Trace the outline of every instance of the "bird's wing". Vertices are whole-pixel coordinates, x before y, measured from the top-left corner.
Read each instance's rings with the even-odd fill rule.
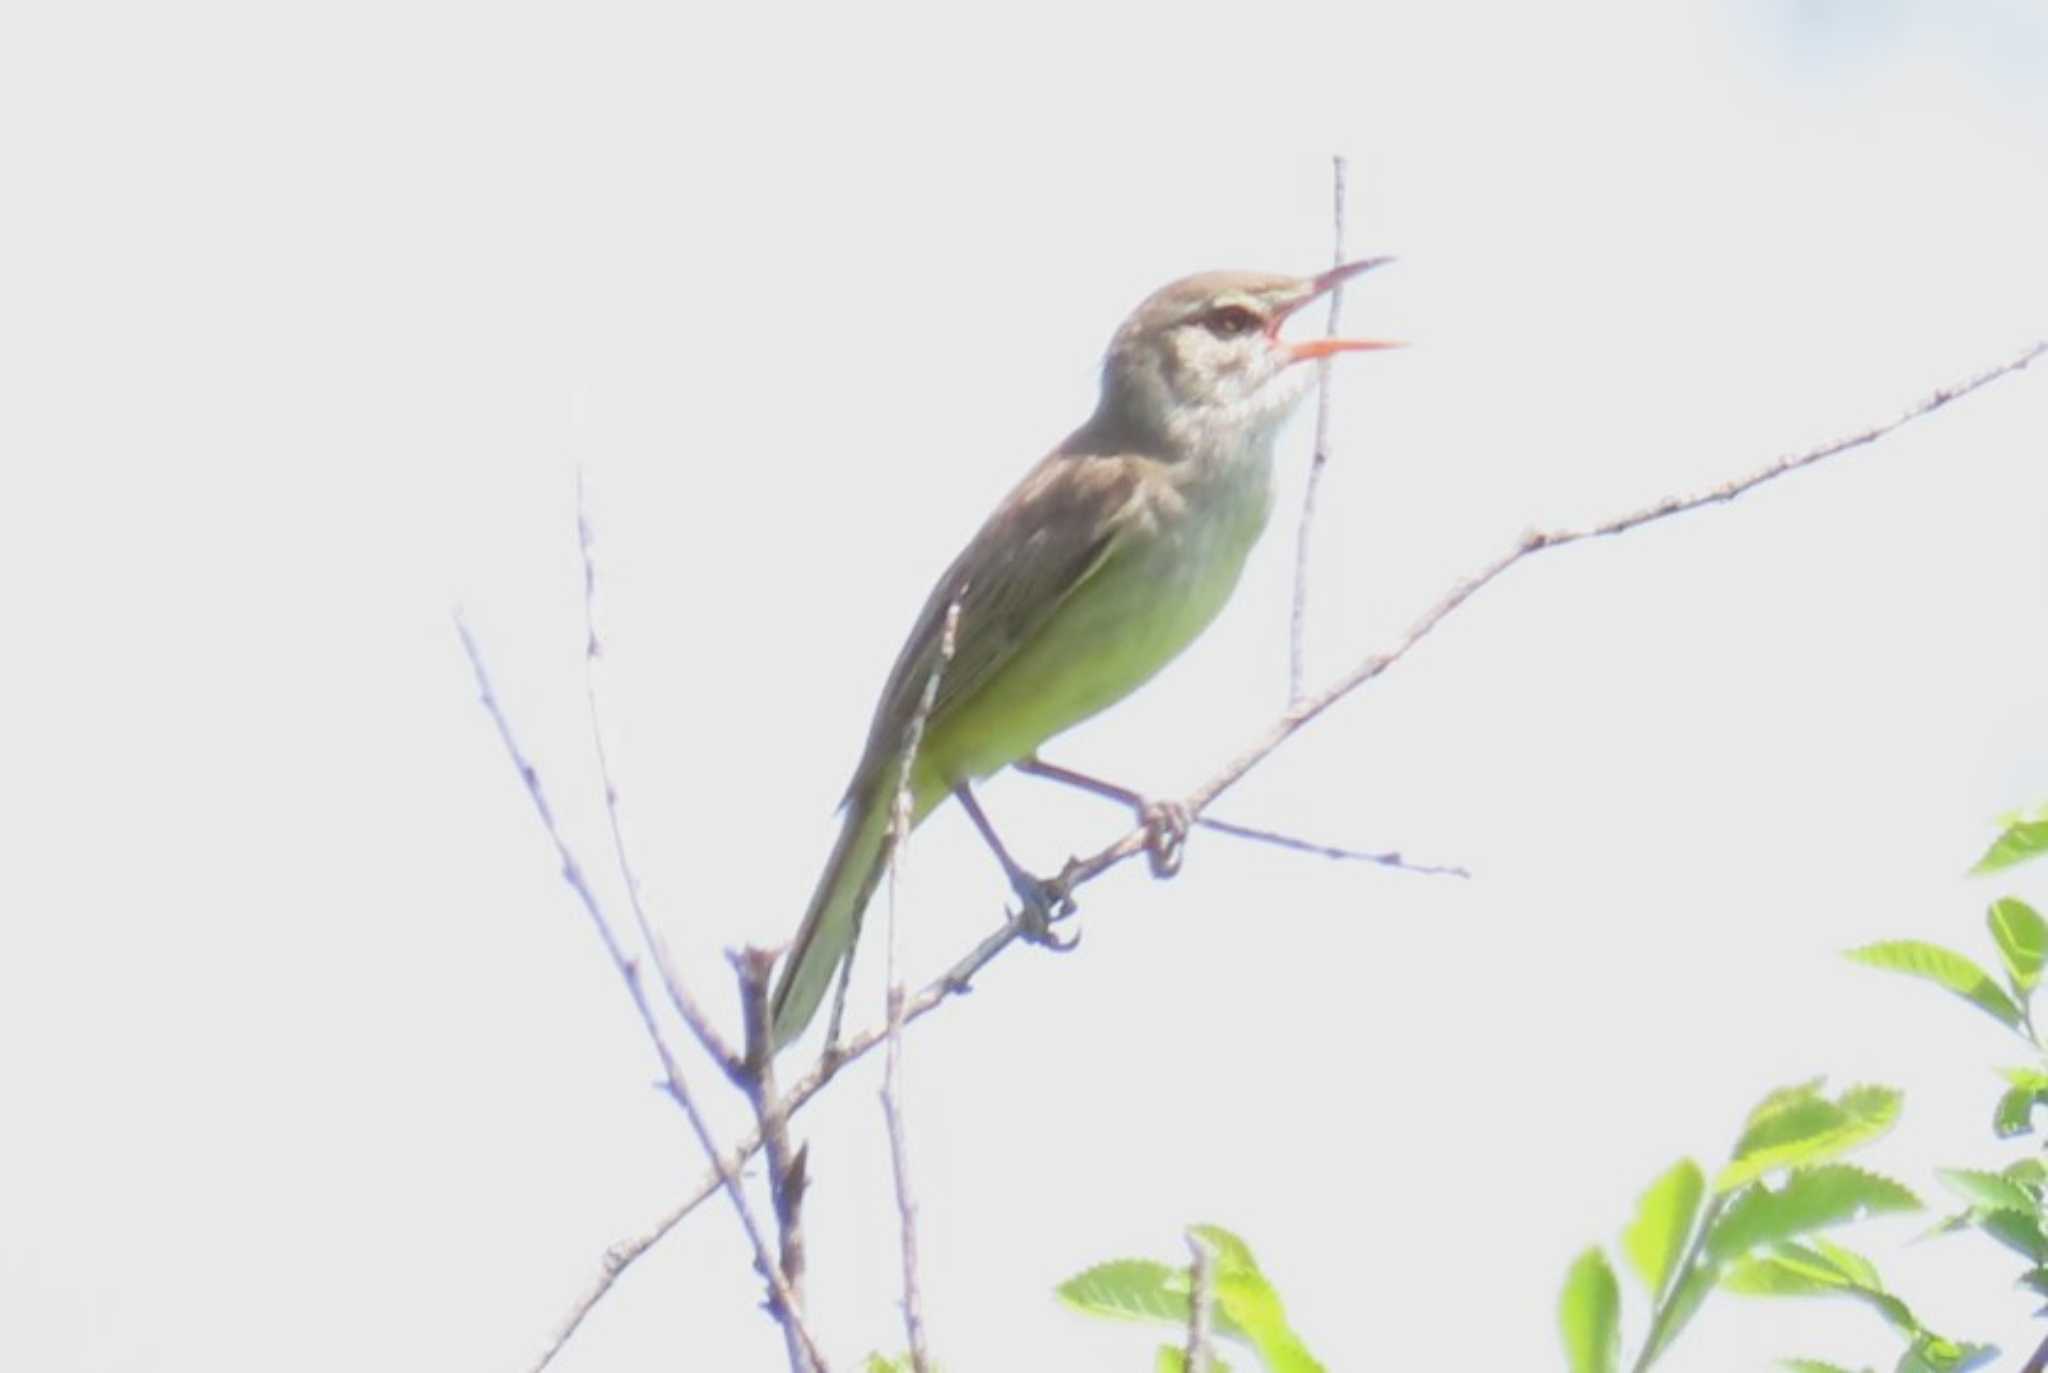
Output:
[[[960,604],[954,654],[941,674],[929,720],[941,720],[952,707],[971,698],[1106,560],[1135,520],[1143,518],[1142,493],[1148,457],[1062,450],[1050,454],[1020,483],[935,585],[896,661],[877,706],[862,759],[847,793],[850,800],[861,796],[895,761],[939,655],[949,608],[957,596]]]

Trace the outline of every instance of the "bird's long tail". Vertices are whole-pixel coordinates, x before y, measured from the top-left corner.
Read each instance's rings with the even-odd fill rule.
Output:
[[[883,872],[890,808],[878,792],[893,794],[893,788],[872,788],[867,796],[850,798],[839,838],[820,878],[773,995],[771,1008],[773,1048],[779,1051],[800,1036],[815,1015],[845,957],[849,954],[861,915]]]

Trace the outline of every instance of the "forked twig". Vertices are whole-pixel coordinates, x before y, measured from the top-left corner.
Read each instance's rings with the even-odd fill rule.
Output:
[[[803,1373],[804,1368],[826,1373],[826,1366],[748,1205],[738,1180],[738,1164],[727,1162],[689,1090],[648,999],[638,963],[627,954],[565,840],[543,790],[538,771],[523,752],[496,697],[481,652],[466,624],[458,615],[455,626],[476,678],[480,702],[495,724],[501,742],[519,774],[561,862],[563,879],[579,899],[622,980],[662,1064],[665,1091],[682,1109],[717,1175],[713,1189],[722,1187],[731,1200],[770,1292],[775,1316],[796,1349],[792,1355],[794,1373]],[[807,1365],[797,1361],[798,1353],[809,1360]]]

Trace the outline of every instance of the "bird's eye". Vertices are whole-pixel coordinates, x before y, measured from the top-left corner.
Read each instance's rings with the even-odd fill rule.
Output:
[[[1203,326],[1213,335],[1219,338],[1235,338],[1251,332],[1261,327],[1263,322],[1255,313],[1241,306],[1223,306],[1208,312],[1202,319]]]

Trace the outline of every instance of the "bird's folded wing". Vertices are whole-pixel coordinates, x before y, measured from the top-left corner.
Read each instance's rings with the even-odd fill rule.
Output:
[[[1108,558],[1135,518],[1142,518],[1141,497],[1148,458],[1060,450],[1047,457],[1020,483],[936,584],[891,672],[876,710],[862,759],[847,792],[850,800],[864,794],[895,762],[939,654],[950,605],[958,597],[960,608],[953,656],[941,674],[929,721],[941,721],[953,707],[971,698]]]

